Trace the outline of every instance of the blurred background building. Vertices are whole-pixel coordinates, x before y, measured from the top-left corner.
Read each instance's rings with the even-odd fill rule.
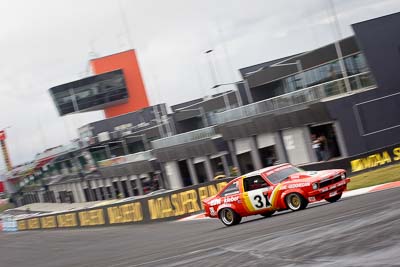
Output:
[[[240,69],[243,80],[235,82],[236,90],[196,99],[169,107],[163,103],[149,106],[134,49],[91,61],[94,76],[51,88],[50,93],[61,116],[72,113],[103,109],[106,115],[106,119],[90,123],[79,128],[79,138],[70,144],[49,149],[37,155],[33,161],[14,168],[6,173],[6,183],[15,202],[21,205],[36,202],[84,202],[142,195],[161,189],[176,189],[211,180],[218,176],[234,176],[272,165],[276,162],[290,162],[297,165],[309,164],[320,160],[312,145],[314,137],[324,137],[323,148],[323,160],[328,160],[348,157],[397,143],[400,135],[400,118],[398,114],[400,99],[400,77],[398,73],[400,66],[400,14],[396,13],[352,25],[354,32],[352,36],[313,50]],[[216,83],[215,88],[223,85]]]

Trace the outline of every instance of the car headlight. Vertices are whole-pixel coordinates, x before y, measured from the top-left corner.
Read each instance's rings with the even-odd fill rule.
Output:
[[[342,173],[341,176],[342,179],[345,179],[346,178],[346,174],[344,173]]]
[[[318,184],[317,183],[313,183],[312,186],[313,190],[317,190],[318,188]]]

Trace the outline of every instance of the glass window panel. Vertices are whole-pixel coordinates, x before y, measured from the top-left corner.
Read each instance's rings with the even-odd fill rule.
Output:
[[[302,77],[298,74],[297,73],[294,77],[295,82],[295,86],[296,90],[302,89],[303,85],[302,87]]]
[[[362,55],[361,53],[356,55],[354,60],[358,70],[359,70],[360,73],[368,71],[368,68],[366,60],[363,54]]]

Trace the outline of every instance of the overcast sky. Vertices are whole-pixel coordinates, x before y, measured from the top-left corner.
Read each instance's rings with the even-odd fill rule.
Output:
[[[88,62],[94,56],[103,56],[132,48],[136,49],[144,81],[151,104],[165,102],[170,105],[215,93],[211,88],[213,84],[209,67],[210,60],[217,66],[217,83],[226,83],[241,80],[237,69],[266,61],[315,48],[331,42],[340,36],[345,37],[353,34],[349,24],[400,11],[400,2],[396,0],[333,0],[340,26],[340,32],[335,30],[329,0],[167,0],[15,0],[0,0],[0,129],[10,126],[7,130],[9,151],[14,165],[32,160],[36,154],[47,148],[67,143],[77,136],[77,128],[92,121],[104,118],[102,112],[95,112],[59,117],[48,93],[48,88],[91,75]],[[215,50],[210,54],[203,53],[210,49]],[[1,159],[0,170],[4,167]],[[232,89],[227,86],[223,90]]]

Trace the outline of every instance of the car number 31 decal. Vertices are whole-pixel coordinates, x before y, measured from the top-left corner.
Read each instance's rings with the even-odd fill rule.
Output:
[[[268,189],[266,188],[262,188],[264,189],[260,189],[249,191],[248,192],[248,196],[250,201],[252,205],[255,210],[263,209],[267,208],[271,206],[269,199],[268,201],[267,193]]]

